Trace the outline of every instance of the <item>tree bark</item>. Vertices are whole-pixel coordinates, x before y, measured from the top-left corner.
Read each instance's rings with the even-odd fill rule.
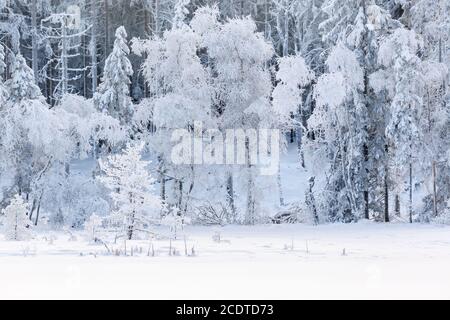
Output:
[[[237,217],[235,204],[234,197],[234,189],[233,176],[231,172],[228,172],[226,190],[227,188],[227,202],[228,206],[231,211],[231,222],[236,222]]]
[[[32,20],[32,68],[34,75],[35,83],[38,84],[38,63],[37,32],[37,0],[32,0],[31,16]]]
[[[400,198],[398,194],[396,194],[395,197],[395,212],[396,216],[400,217]]]
[[[104,0],[105,20],[105,30],[104,28],[105,34],[105,50],[104,55],[105,61],[107,57],[108,57],[110,49],[110,43],[109,24],[109,0]]]
[[[97,7],[96,0],[91,0],[91,14],[92,18],[91,37],[90,49],[91,61],[91,74],[92,80],[91,85],[92,94],[93,96],[97,89],[97,76],[98,78],[97,71],[97,33],[96,35],[97,29]]]
[[[368,185],[369,187],[368,179],[369,171],[368,167],[369,157],[369,152],[367,144],[365,143],[363,147],[364,158],[364,162],[365,186],[364,185],[365,190],[363,191],[364,203],[364,215],[365,219],[369,219],[369,194]]]
[[[245,146],[246,146],[247,168],[247,203],[245,223],[251,225],[255,224],[255,213],[256,215],[255,208],[255,201],[256,203],[255,194],[255,187],[253,174],[253,170],[250,157],[250,152],[249,139],[247,136]]]
[[[36,216],[35,220],[34,225],[37,226],[39,219],[40,212],[41,202],[43,196],[43,192],[42,191],[38,201],[37,206],[36,212]]]
[[[412,177],[413,171],[412,162],[410,162],[409,167],[409,222],[411,223],[413,222],[412,218],[413,210],[413,181]]]
[[[386,162],[385,166],[384,179],[384,220],[385,222],[389,222],[389,184],[388,186],[389,180],[389,176],[388,165]],[[388,153],[388,147],[386,144],[385,149],[386,157],[387,159]]]
[[[438,216],[437,201],[437,193],[436,174],[436,162],[437,161],[433,160],[432,165],[432,170],[433,188],[433,216],[436,217]]]
[[[159,170],[160,188],[160,194],[162,201],[165,201],[166,199],[166,183],[165,174],[164,176],[165,171],[163,161],[161,157],[159,157]]]
[[[281,176],[281,172],[280,163],[278,163],[277,177],[277,181],[279,196],[279,202],[280,206],[284,206],[285,205],[283,192],[282,185]]]

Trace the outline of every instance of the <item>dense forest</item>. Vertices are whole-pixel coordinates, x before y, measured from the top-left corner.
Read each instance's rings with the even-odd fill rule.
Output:
[[[113,225],[121,225],[128,238],[164,218],[171,224],[251,224],[273,222],[354,222],[360,220],[420,222],[450,222],[450,2],[445,0],[63,0],[0,0],[0,204],[10,238],[19,238],[33,226],[48,225],[52,228],[80,228],[106,218]],[[271,153],[281,152],[280,162],[274,175],[260,176],[259,165],[245,161],[245,165],[192,163],[179,164],[172,162],[173,132],[185,128],[195,139],[218,140],[226,130],[275,129],[282,131],[280,149],[272,148]],[[294,154],[297,175],[285,166],[288,154]],[[249,140],[247,136],[245,157],[250,158]],[[288,195],[283,192],[288,186],[298,192]]]

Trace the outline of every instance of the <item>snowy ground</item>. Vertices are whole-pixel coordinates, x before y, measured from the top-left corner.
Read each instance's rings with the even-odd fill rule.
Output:
[[[180,256],[169,256],[169,241],[165,239],[153,241],[155,256],[147,256],[149,241],[134,241],[127,243],[128,256],[107,255],[105,246],[88,243],[80,232],[77,236],[77,240],[69,242],[69,235],[64,233],[54,233],[55,240],[49,241],[51,236],[47,233],[30,242],[6,242],[0,237],[0,298],[58,298],[189,299],[242,299],[353,298],[450,298],[450,227],[427,225],[361,223],[345,225],[322,225],[317,227],[302,225],[267,225],[251,227],[187,227],[186,234],[188,251],[194,245],[196,256],[185,256],[183,238],[171,244],[180,252]],[[123,243],[117,243],[116,248],[123,247]],[[130,256],[131,246],[135,252]],[[216,232],[221,232],[219,241]]]

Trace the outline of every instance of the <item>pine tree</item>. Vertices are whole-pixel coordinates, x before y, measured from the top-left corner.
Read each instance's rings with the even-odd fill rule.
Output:
[[[31,223],[27,215],[28,209],[28,205],[18,193],[11,201],[11,202],[6,208],[2,210],[4,217],[5,236],[7,240],[12,240],[21,241],[30,239],[32,235],[30,228]]]
[[[132,104],[130,96],[129,87],[131,82],[130,78],[133,74],[132,66],[127,56],[130,52],[127,42],[127,34],[124,27],[119,27],[116,31],[116,38],[113,49],[111,53],[106,60],[102,79],[102,83],[98,87],[98,89],[94,96],[94,102],[99,109],[119,120],[124,124],[131,118],[132,110]]]
[[[152,218],[156,218],[161,213],[162,205],[161,199],[157,196],[153,194],[153,185],[154,181],[147,167],[149,162],[141,159],[141,153],[143,149],[143,144],[135,146],[128,145],[122,154],[113,155],[109,157],[107,162],[99,161],[100,167],[105,174],[98,179],[110,190],[110,195],[116,208],[113,214],[113,220],[120,225],[127,239],[132,239],[137,233],[146,231],[152,220]]]
[[[10,104],[19,104],[28,100],[42,100],[41,92],[39,88],[35,83],[35,79],[32,71],[27,65],[25,59],[20,54],[15,57],[15,61],[12,68],[12,77],[6,83],[10,96]]]
[[[174,7],[173,28],[181,28],[186,25],[186,17],[189,12],[188,8],[187,7],[191,1],[192,0],[176,0]]]

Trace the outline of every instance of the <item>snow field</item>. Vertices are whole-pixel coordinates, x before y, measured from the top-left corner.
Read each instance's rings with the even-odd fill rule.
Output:
[[[426,225],[358,223],[346,225],[323,225],[316,227],[304,225],[266,225],[250,227],[234,226],[220,228],[208,227],[187,227],[185,231],[188,250],[194,245],[196,256],[184,256],[184,236],[171,242],[180,255],[169,255],[170,242],[167,238],[153,241],[155,255],[148,256],[149,240],[127,240],[127,256],[107,254],[105,246],[88,244],[81,233],[77,235],[77,240],[69,242],[67,233],[56,233],[52,242],[42,238],[29,241],[0,241],[0,298],[91,299],[249,299],[376,298],[450,298],[450,227]],[[115,246],[124,248],[119,241]],[[134,251],[131,257],[131,247]]]

